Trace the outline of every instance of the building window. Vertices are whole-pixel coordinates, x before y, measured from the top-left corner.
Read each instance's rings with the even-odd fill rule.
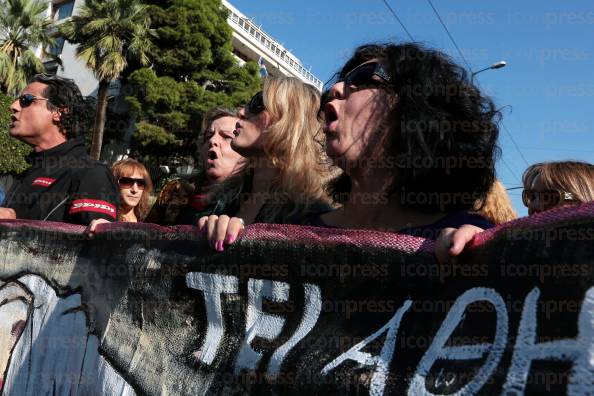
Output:
[[[69,18],[72,14],[74,6],[74,0],[70,0],[72,1],[68,1],[57,4],[54,4],[54,11],[53,9],[54,15],[54,19],[57,20],[61,20],[67,18]]]
[[[240,27],[243,27],[244,25],[244,20],[242,19],[240,19],[238,24],[239,24]]]
[[[48,50],[49,54],[56,56],[59,56],[62,52],[65,40],[64,37],[57,37],[55,41],[55,44],[49,47]]]

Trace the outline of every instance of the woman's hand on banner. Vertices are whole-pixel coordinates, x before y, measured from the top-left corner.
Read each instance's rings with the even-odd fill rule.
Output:
[[[226,215],[218,216],[212,215],[210,216],[204,216],[198,220],[198,225],[199,231],[203,233],[212,248],[219,252],[223,251],[225,245],[230,245],[236,241],[240,233],[246,227],[243,219],[236,217],[230,217]]]
[[[0,220],[9,219],[16,219],[16,213],[13,209],[9,208],[0,207]]]
[[[95,230],[98,224],[110,223],[111,222],[105,219],[95,219],[91,221],[91,222],[87,227],[84,232],[84,235],[88,236],[87,237],[87,238],[92,239],[94,236]]]
[[[434,252],[440,263],[448,263],[462,252],[467,244],[473,239],[475,235],[485,230],[484,229],[472,225],[466,224],[458,228],[444,228],[440,233],[435,243],[435,248]]]

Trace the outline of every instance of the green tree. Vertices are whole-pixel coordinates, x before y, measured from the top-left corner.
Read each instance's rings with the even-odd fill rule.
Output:
[[[197,133],[204,113],[216,106],[236,107],[245,104],[260,87],[259,69],[257,63],[249,62],[242,67],[236,61],[231,43],[232,32],[227,22],[227,12],[222,6],[220,0],[142,0],[148,5],[152,26],[156,33],[155,45],[150,55],[152,62],[151,68],[138,68],[126,78],[132,93],[127,100],[136,119],[134,138],[135,149],[142,155],[149,155],[145,160],[162,163],[163,153],[173,153],[180,158],[194,155]]]
[[[45,57],[56,59],[53,55],[45,53],[45,49],[55,44],[55,39],[51,34],[53,23],[46,15],[48,5],[46,1],[40,0],[5,0],[0,2],[0,80],[4,93],[13,94],[24,88],[29,77],[33,75],[44,71],[43,63],[35,54],[35,50],[40,47]]]
[[[29,166],[25,160],[27,155],[31,152],[31,148],[27,145],[9,136],[8,131],[10,123],[11,113],[9,109],[13,99],[5,94],[0,93],[0,174],[17,174],[25,170]]]
[[[150,28],[150,20],[147,10],[147,6],[136,0],[87,0],[84,5],[80,8],[79,13],[61,26],[61,32],[69,41],[78,44],[76,51],[77,57],[85,63],[88,68],[92,70],[99,82],[97,98],[97,107],[92,141],[91,156],[99,160],[102,146],[106,115],[108,90],[111,82],[118,79],[127,66],[130,58],[146,66],[149,62],[149,54],[152,44],[152,32]]]

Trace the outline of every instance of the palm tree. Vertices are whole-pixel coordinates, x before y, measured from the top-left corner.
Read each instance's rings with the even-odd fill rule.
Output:
[[[77,58],[83,61],[88,68],[92,70],[99,83],[97,98],[97,106],[91,151],[91,156],[95,159],[99,159],[101,151],[106,114],[108,89],[111,82],[118,79],[127,66],[129,60],[134,59],[144,65],[149,64],[148,53],[152,44],[152,33],[146,6],[141,4],[138,0],[87,0],[78,13],[60,27],[61,33],[70,41],[77,44],[76,52]]]
[[[44,55],[48,56],[44,49],[55,44],[55,39],[50,32],[54,22],[46,16],[47,2],[43,0],[8,0],[0,2],[0,83],[7,94],[13,94],[24,88],[29,77],[44,70],[43,62],[35,55],[36,48],[41,48]]]

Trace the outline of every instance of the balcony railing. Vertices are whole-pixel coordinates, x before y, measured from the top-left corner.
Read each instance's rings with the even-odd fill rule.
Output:
[[[287,66],[296,72],[319,89],[322,89],[323,85],[322,81],[316,77],[308,70],[295,58],[290,56],[286,49],[282,47],[282,45],[269,36],[258,27],[253,24],[250,20],[237,14],[233,10],[229,9],[228,23],[237,27],[249,35],[268,50]]]

